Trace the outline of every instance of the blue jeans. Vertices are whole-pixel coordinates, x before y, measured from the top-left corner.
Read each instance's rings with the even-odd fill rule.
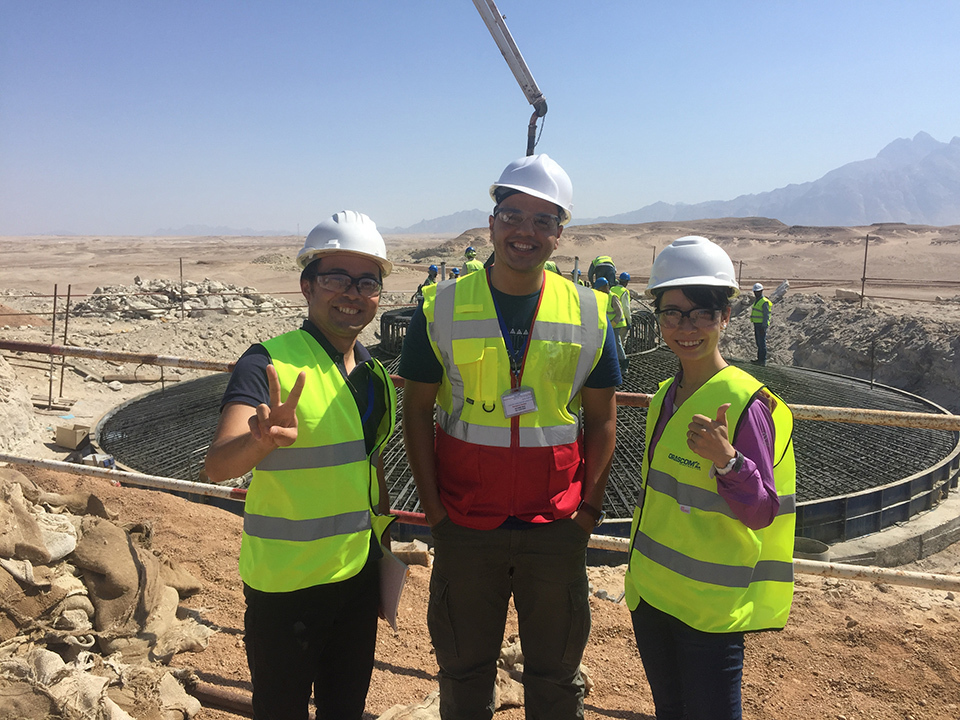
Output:
[[[431,579],[427,622],[439,665],[440,713],[442,720],[489,720],[494,714],[494,685],[510,595],[514,597],[524,657],[523,679],[525,715],[528,720],[582,720],[584,684],[579,669],[590,628],[589,590],[584,561],[588,536],[574,521],[566,519],[517,529],[476,530],[459,526],[447,518],[432,529],[435,546],[435,559]]]
[[[744,651],[744,633],[706,633],[693,629],[672,616],[653,608],[641,599],[638,608],[631,613],[637,645],[654,700],[657,720],[741,720],[741,686]]]

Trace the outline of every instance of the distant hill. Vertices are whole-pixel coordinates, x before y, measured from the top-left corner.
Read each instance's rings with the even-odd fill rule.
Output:
[[[435,234],[458,233],[477,227],[487,227],[490,211],[473,210],[463,211],[429,220],[425,219],[411,226],[403,228],[399,227],[393,228],[378,227],[382,234]]]
[[[291,236],[297,234],[287,230],[260,231],[247,228],[232,228],[223,226],[188,225],[176,229],[170,228],[162,228],[155,231],[151,236],[166,237],[195,237],[218,236],[259,237],[268,237]]]
[[[881,150],[875,158],[851,163],[829,172],[818,180],[788,186],[760,194],[744,195],[731,200],[691,204],[658,202],[633,211],[611,216],[573,219],[573,226],[603,223],[628,224],[668,221],[682,221],[730,217],[757,217],[774,218],[788,225],[831,226],[859,226],[890,222],[939,226],[960,224],[960,137],[955,137],[948,143],[939,142],[923,131],[912,139],[898,138]],[[382,228],[382,232],[395,234],[436,233],[458,233],[487,224],[488,211],[472,210],[423,221],[407,228]]]
[[[634,211],[607,217],[579,220],[573,224],[591,224],[602,222],[627,224],[729,217],[762,217],[775,218],[789,225],[839,226],[858,226],[887,222],[942,226],[960,224],[960,137],[954,137],[949,144],[940,142],[921,131],[912,140],[900,138],[890,143],[873,159],[850,163],[828,173],[816,181],[790,185],[765,193],[741,196],[729,201],[711,201],[689,205],[658,202]]]

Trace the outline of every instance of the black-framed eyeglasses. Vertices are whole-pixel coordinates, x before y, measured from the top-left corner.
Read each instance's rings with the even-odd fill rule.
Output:
[[[352,286],[356,286],[359,294],[365,297],[375,297],[379,295],[382,289],[382,284],[378,279],[367,276],[355,278],[345,273],[337,272],[326,272],[313,275],[322,288],[331,292],[346,293]]]
[[[670,309],[656,310],[655,312],[661,325],[664,327],[672,329],[679,327],[683,318],[689,318],[692,324],[696,327],[702,329],[709,328],[717,322],[720,311],[715,309],[699,308],[694,308],[686,311],[682,311],[678,309]]]
[[[524,224],[528,218],[532,217],[533,226],[537,231],[549,234],[556,233],[559,229],[561,217],[547,213],[538,213],[532,214],[511,208],[496,208],[493,216],[506,224],[514,227],[518,227]]]

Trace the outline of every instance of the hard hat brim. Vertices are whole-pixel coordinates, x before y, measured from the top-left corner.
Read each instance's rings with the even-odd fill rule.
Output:
[[[561,226],[567,225],[572,220],[572,215],[569,210],[557,204],[556,200],[546,194],[524,186],[504,183],[496,183],[491,185],[489,193],[492,200],[496,203],[496,198],[495,193],[498,188],[507,188],[547,201],[556,206],[560,210]]]
[[[655,291],[688,286],[698,286],[721,287],[729,289],[729,298],[736,297],[740,292],[740,288],[728,281],[711,276],[691,276],[665,281],[646,288],[645,293],[648,297],[653,297]]]
[[[351,255],[373,261],[380,267],[382,278],[387,276],[393,271],[393,264],[388,260],[372,254],[340,248],[322,248],[318,249],[311,249],[298,255],[297,259],[297,263],[301,270],[306,268],[313,261],[326,255],[341,254]]]

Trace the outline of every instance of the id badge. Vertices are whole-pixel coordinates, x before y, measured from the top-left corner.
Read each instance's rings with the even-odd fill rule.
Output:
[[[529,387],[519,387],[508,391],[503,394],[501,399],[505,418],[511,418],[520,415],[536,411],[537,407],[533,388]]]

